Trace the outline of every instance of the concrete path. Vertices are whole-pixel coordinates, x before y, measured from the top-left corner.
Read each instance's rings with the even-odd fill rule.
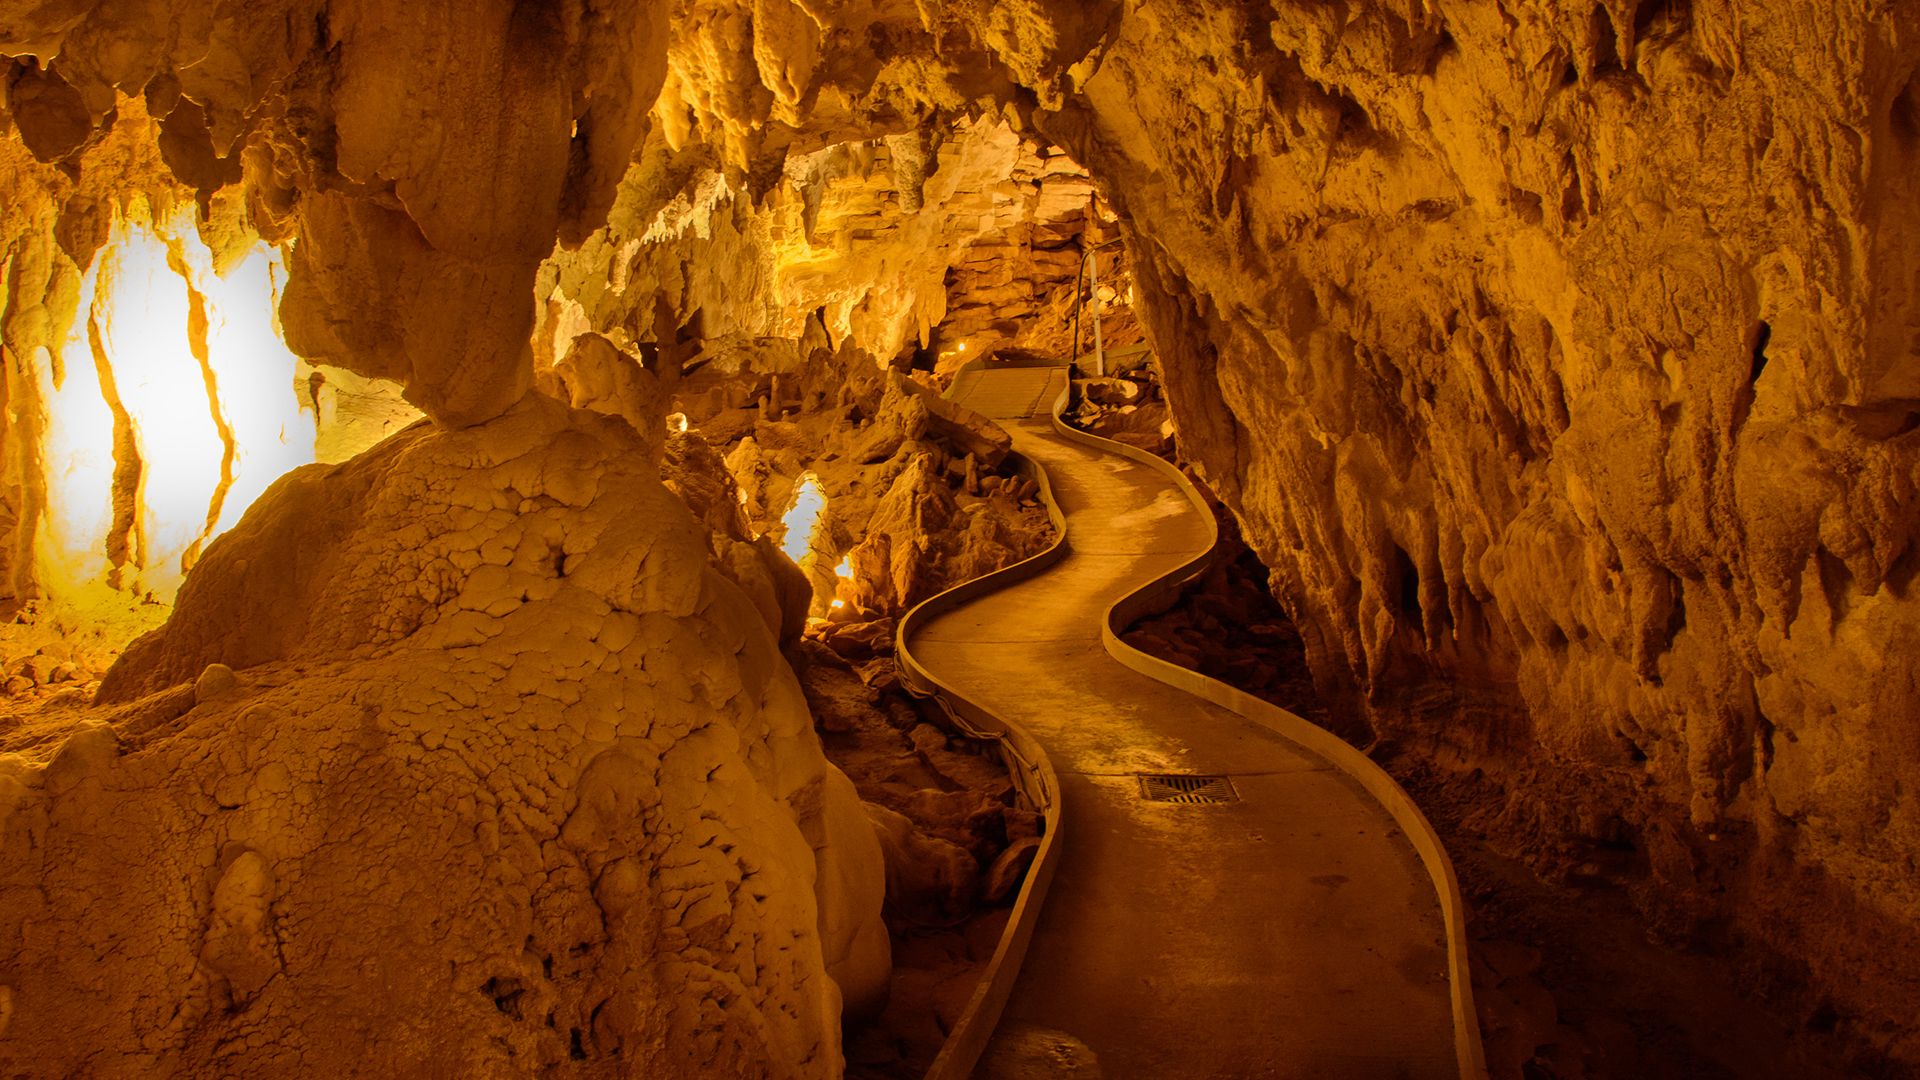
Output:
[[[1012,998],[975,1076],[989,1080],[1063,1077],[1126,1080],[1287,1077],[1314,1080],[1454,1077],[1456,1073],[1442,921],[1433,885],[1386,812],[1323,759],[1252,722],[1112,661],[1102,648],[1098,623],[1112,601],[1204,549],[1209,534],[1199,514],[1161,473],[1058,437],[1045,417],[1018,419],[1058,372],[974,372],[955,396],[988,413],[1001,412],[1019,450],[1045,466],[1069,523],[1070,554],[1048,571],[932,620],[910,641],[916,657],[964,695],[1027,728],[1046,747],[1061,775],[1065,850]],[[1166,804],[1143,800],[1138,773],[1227,774],[1242,801],[1218,805]]]

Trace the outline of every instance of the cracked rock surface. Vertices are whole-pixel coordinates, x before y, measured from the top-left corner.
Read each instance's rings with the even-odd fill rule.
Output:
[[[755,606],[708,565],[704,538],[621,423],[534,396],[494,423],[450,433],[419,424],[345,466],[312,466],[289,475],[205,555],[168,625],[138,642],[107,675],[96,711],[62,740],[16,746],[0,767],[0,960],[10,1004],[0,1063],[43,1074],[190,1075],[507,1074],[838,1075],[840,1000],[883,997],[887,970],[880,850],[850,783],[824,760],[798,685]]]
[[[1715,942],[1786,993],[1809,1023],[1854,1034],[1910,1068],[1920,1053],[1910,1002],[1920,997],[1920,687],[1910,674],[1920,650],[1920,365],[1915,358],[1920,5],[1913,0],[1201,0],[815,3],[700,0],[669,6],[487,0],[457,9],[344,0],[225,0],[209,5],[0,0],[1,157],[0,241],[7,254],[5,447],[35,445],[34,384],[121,199],[162,186],[294,248],[281,315],[296,352],[404,385],[411,400],[450,429],[506,415],[581,331],[646,333],[651,285],[707,309],[719,334],[795,333],[810,301],[877,351],[937,341],[943,312],[968,336],[994,331],[991,256],[920,260],[914,250],[967,223],[889,229],[891,209],[939,222],[944,194],[1001,214],[995,188],[942,172],[970,155],[937,143],[963,121],[998,120],[1083,166],[1114,212],[1179,446],[1238,521],[1297,629],[1322,697],[1364,719],[1373,738],[1500,791],[1496,843],[1538,868],[1596,860],[1664,935]],[[354,599],[342,582],[362,572],[315,541],[293,560],[324,620],[247,597],[248,624],[187,620],[108,683],[123,695],[194,677],[221,649],[265,657],[372,655],[413,633],[450,642],[534,595],[416,625],[439,578],[385,580],[398,596]],[[1049,149],[1019,196],[1035,276],[1064,271],[1046,234],[1081,195]],[[39,479],[15,452],[0,464],[0,577],[24,589]],[[772,226],[822,239],[818,275],[797,274],[792,309],[769,313]],[[869,243],[900,281],[940,281],[877,291],[849,257]],[[697,258],[638,248],[655,224]],[[236,916],[216,954],[262,939]],[[322,529],[344,512],[296,484]],[[287,887],[278,871],[222,895]],[[1059,290],[1020,303],[1052,311]]]

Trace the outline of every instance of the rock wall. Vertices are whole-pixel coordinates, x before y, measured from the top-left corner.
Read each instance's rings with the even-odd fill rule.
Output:
[[[531,382],[525,345],[533,313],[524,299],[535,269],[561,233],[578,237],[602,221],[666,74],[666,9],[655,6],[526,5],[497,0],[452,11],[357,2],[224,3],[190,11],[83,1],[58,5],[9,5],[0,16],[0,54],[13,56],[6,79],[11,126],[36,158],[72,169],[90,144],[111,131],[125,100],[139,95],[161,125],[160,150],[173,177],[204,194],[233,185],[245,188],[251,225],[272,242],[298,235],[282,314],[289,341],[304,357],[403,382],[413,402],[444,423],[469,424],[497,415],[526,392]]]
[[[1920,648],[1915,489],[1920,442],[1913,331],[1916,5],[1770,5],[1622,0],[1603,3],[1142,4],[1129,7],[1039,126],[1100,177],[1124,220],[1184,451],[1234,511],[1303,632],[1319,683],[1365,706],[1380,739],[1460,768],[1486,768],[1511,790],[1510,806],[1490,815],[1508,844],[1544,863],[1580,861],[1597,848],[1631,852],[1625,882],[1669,929],[1702,941],[1747,944],[1826,996],[1802,1000],[1910,1060],[1920,1057],[1912,1022],[1893,1005],[1920,990],[1917,955],[1920,686],[1903,674]]]
[[[39,597],[97,623],[149,624],[127,607],[142,600],[167,602],[210,538],[229,527],[272,480],[301,463],[349,458],[419,417],[390,383],[306,363],[287,349],[276,313],[288,277],[282,252],[262,241],[249,222],[243,191],[229,188],[198,199],[168,168],[166,126],[150,114],[144,96],[119,101],[111,130],[56,165],[39,163],[21,139],[0,139],[0,177],[8,196],[0,221],[0,403],[0,611]]]
[[[0,139],[0,180],[8,196],[0,207],[0,267],[4,268],[4,293],[0,295],[0,358],[4,363],[5,410],[0,415],[0,525],[0,602],[34,596],[42,592],[36,565],[42,523],[49,513],[49,479],[61,479],[76,463],[58,460],[52,411],[60,394],[91,390],[100,411],[110,408],[99,388],[89,330],[91,287],[84,273],[132,202],[142,202],[148,219],[164,218],[191,193],[171,182],[158,158],[156,131],[138,102],[131,102],[127,119],[112,133],[75,152],[77,160],[70,172],[37,160],[21,137]],[[92,537],[104,558],[98,572],[139,562],[129,549],[130,507],[124,507]],[[131,437],[130,420],[108,420],[108,461],[88,464],[115,473],[111,439]],[[109,530],[121,534],[117,545],[108,538]]]

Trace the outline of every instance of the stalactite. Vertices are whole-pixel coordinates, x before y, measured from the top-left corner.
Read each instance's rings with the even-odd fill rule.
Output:
[[[111,419],[111,451],[113,464],[108,495],[110,516],[104,538],[104,554],[107,564],[105,582],[114,589],[138,588],[128,572],[148,565],[148,536],[143,519],[144,493],[148,475],[132,416],[120,391],[112,360],[103,342],[101,290],[96,287],[86,320],[86,344],[100,395]]]
[[[2,600],[103,582],[160,594],[297,454],[256,467],[253,447],[291,439],[305,400],[324,443],[363,405],[381,435],[411,419],[363,383],[391,379],[440,427],[406,436],[408,448],[526,425],[616,461],[634,445],[595,419],[554,413],[546,396],[576,339],[598,333],[621,358],[658,339],[657,296],[710,317],[704,364],[769,378],[715,390],[710,417],[757,431],[743,406],[771,382],[803,387],[817,365],[906,368],[934,380],[991,346],[1056,346],[1063,278],[1089,233],[1122,234],[1182,455],[1224,501],[1296,623],[1320,690],[1410,767],[1487,781],[1502,809],[1486,832],[1545,873],[1588,877],[1581,851],[1633,852],[1599,872],[1659,925],[1791,978],[1813,1026],[1856,1032],[1902,1067],[1920,1060],[1913,1018],[1920,854],[1920,688],[1894,676],[1920,652],[1915,499],[1916,61],[1920,5],[1726,0],[974,3],[474,2],[454,8],[347,0],[265,0],[249,5],[13,4],[5,18],[0,219],[6,273],[0,529],[12,529]],[[155,391],[110,295],[115,236],[138,204],[200,207],[192,223],[146,221],[175,246],[190,313],[155,337],[188,359]],[[267,427],[220,347],[218,312],[278,310],[308,379]],[[243,1000],[257,989],[255,893],[291,881],[232,851],[214,960]],[[194,233],[265,238],[289,256],[261,273],[272,299],[231,303],[200,262]],[[383,632],[445,602],[438,663],[501,617],[429,593],[455,570],[410,563]],[[294,477],[274,499],[358,536],[343,503],[376,486],[363,468]],[[193,440],[210,451],[177,531],[152,515],[172,454]],[[146,409],[184,386],[194,430],[170,442]],[[529,969],[472,979],[502,1016]],[[595,1048],[590,1019],[554,1027],[561,1060]],[[259,580],[229,565],[224,594],[261,625],[278,625],[232,582]],[[853,567],[899,562],[908,545],[876,540]],[[930,493],[949,471],[935,449],[910,474]],[[532,592],[475,587],[488,606],[545,603]],[[544,449],[558,499],[590,503]],[[845,397],[847,423],[870,422],[877,392]],[[816,310],[834,348],[794,345]],[[630,771],[609,768],[607,803],[625,806]],[[65,769],[107,758],[79,735]],[[594,565],[588,552],[565,551],[569,585]],[[938,524],[904,495],[897,521]],[[763,425],[798,422],[769,394]]]

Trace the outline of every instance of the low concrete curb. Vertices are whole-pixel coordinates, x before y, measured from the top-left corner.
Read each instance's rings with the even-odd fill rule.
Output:
[[[1445,927],[1456,1058],[1462,1080],[1483,1080],[1488,1076],[1472,991],[1465,922],[1465,907],[1454,868],[1439,836],[1410,796],[1377,763],[1338,737],[1291,712],[1211,678],[1144,653],[1120,640],[1119,633],[1145,615],[1166,610],[1184,587],[1212,566],[1219,552],[1219,536],[1211,508],[1184,474],[1165,460],[1137,448],[1075,429],[1062,418],[1071,396],[1071,386],[1052,409],[1054,430],[1069,440],[1145,464],[1168,475],[1203,516],[1213,537],[1206,551],[1120,599],[1108,608],[1101,630],[1104,647],[1113,658],[1133,670],[1231,710],[1312,751],[1358,782],[1391,816],[1407,836],[1437,890]]]

